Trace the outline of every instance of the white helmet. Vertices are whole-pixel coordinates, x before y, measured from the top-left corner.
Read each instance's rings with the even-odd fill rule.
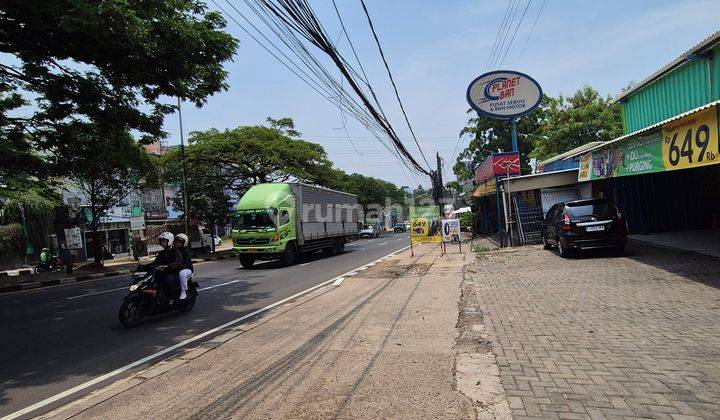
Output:
[[[188,236],[182,233],[180,233],[176,235],[175,238],[178,239],[182,240],[183,244],[182,245],[183,247],[187,246],[188,242]]]
[[[159,235],[158,240],[159,241],[163,239],[164,239],[168,241],[168,245],[170,245],[173,243],[174,239],[174,235],[170,232],[163,232]]]

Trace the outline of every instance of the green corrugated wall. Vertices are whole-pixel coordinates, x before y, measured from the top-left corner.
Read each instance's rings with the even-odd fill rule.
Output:
[[[625,134],[633,132],[720,98],[720,47],[716,47],[713,51],[713,56],[709,59],[698,59],[686,62],[679,67],[626,98],[628,102],[622,103],[622,117],[623,129]]]

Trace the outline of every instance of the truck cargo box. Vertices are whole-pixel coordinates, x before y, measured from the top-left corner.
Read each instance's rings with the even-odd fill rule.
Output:
[[[354,236],[358,234],[359,207],[356,196],[343,192],[301,183],[288,183],[295,197],[296,227],[298,245],[303,245],[305,241],[344,236]]]

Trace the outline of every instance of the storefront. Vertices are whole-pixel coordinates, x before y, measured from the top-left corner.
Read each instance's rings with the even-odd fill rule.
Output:
[[[589,198],[591,191],[583,191],[578,187],[577,178],[578,169],[568,169],[558,171],[513,177],[499,180],[500,184],[500,193],[505,223],[505,231],[512,233],[512,245],[522,245],[541,242],[540,232],[542,220],[550,207],[557,203],[575,200],[582,198]]]
[[[502,216],[502,200],[499,188],[499,180],[503,178],[510,178],[520,175],[520,161],[518,152],[506,152],[504,153],[493,153],[475,170],[475,189],[473,193],[473,202],[471,207],[474,215],[473,220],[473,228],[476,235],[489,235],[498,233],[500,242],[504,242],[504,220]]]
[[[703,229],[716,229],[720,227],[720,165],[717,106],[720,101],[716,101],[617,139],[582,156],[578,180],[582,183],[591,185],[593,196],[610,198],[625,212],[630,232],[644,235],[661,232]]]
[[[625,135],[590,150],[581,157],[578,178],[580,185],[589,185],[594,197],[607,197],[616,202],[628,221],[630,233],[649,238],[659,234],[676,232],[679,237],[693,237],[704,243],[720,236],[720,157],[720,137],[718,133],[718,106],[720,102],[720,32],[717,32],[658,71],[619,96]]]
[[[101,218],[99,233],[101,244],[101,249],[105,249],[110,254],[122,254],[131,252],[130,241],[130,219],[121,217],[109,216]],[[82,232],[84,244],[85,256],[88,259],[93,259],[95,254],[95,248],[93,242],[93,234],[86,224]]]

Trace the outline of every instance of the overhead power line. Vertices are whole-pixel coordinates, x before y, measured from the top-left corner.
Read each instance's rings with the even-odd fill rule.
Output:
[[[337,49],[334,43],[329,39],[323,26],[306,0],[242,0],[248,8],[278,41],[274,42],[236,6],[228,0],[224,0],[233,10],[221,7],[216,0],[210,0],[257,43],[277,60],[324,98],[338,107],[359,122],[393,155],[404,165],[416,172],[429,174],[428,170],[418,163],[402,142],[385,115],[356,53],[353,53],[360,69],[356,70]],[[315,47],[326,55],[340,71],[342,77],[339,82],[322,63],[319,57],[311,52]],[[343,32],[354,50],[347,29],[343,27]],[[343,86],[342,80],[348,81],[349,90]],[[233,14],[241,18],[237,20]]]
[[[488,60],[485,66],[483,73],[489,72],[491,63],[492,63],[495,52],[497,50],[501,32],[502,32],[511,9],[511,5],[513,4],[514,0],[508,0],[508,4],[507,4],[503,18],[498,26],[498,28],[492,48],[488,57]]]
[[[528,1],[518,22],[516,26],[512,36],[506,48],[498,67],[502,66],[515,38],[520,27],[525,17],[530,5],[532,2],[532,0],[528,0]]]
[[[417,146],[420,153],[428,167],[431,166],[423,152],[412,127],[399,94],[398,89],[387,61],[370,16],[364,0],[360,0],[364,12],[371,30],[374,39],[387,72],[389,78],[393,87],[394,92],[402,112],[407,125]]]
[[[527,46],[536,26],[538,22],[541,13],[543,9],[545,4],[545,0],[541,3],[541,4],[535,19],[532,25],[524,44],[519,53],[515,63],[515,66],[517,66]]]

